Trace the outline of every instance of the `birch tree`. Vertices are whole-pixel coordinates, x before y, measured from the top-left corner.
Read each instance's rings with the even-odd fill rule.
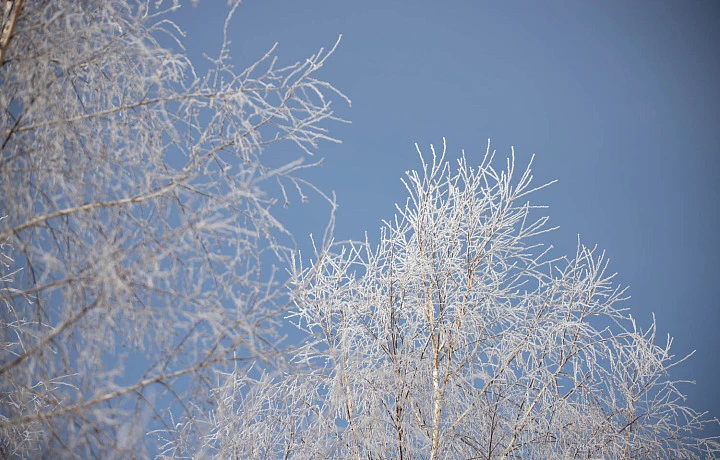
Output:
[[[206,72],[197,72],[182,48],[183,33],[171,20],[180,2],[113,0],[3,0],[0,51],[0,319],[0,456],[35,457],[130,458],[150,456],[160,443],[184,442],[165,435],[191,436],[173,429],[177,418],[189,419],[199,431],[208,411],[206,398],[217,381],[217,372],[241,368],[250,362],[271,367],[283,364],[277,327],[287,306],[286,289],[276,267],[294,246],[291,235],[273,215],[273,205],[303,200],[311,186],[302,180],[303,157],[317,148],[319,141],[336,141],[326,133],[326,122],[336,120],[329,99],[346,97],[315,75],[335,49],[322,50],[295,64],[280,65],[273,48],[249,66],[236,70],[230,59],[228,35],[238,2],[230,6],[222,40]],[[282,162],[262,156],[269,144],[288,146]]]
[[[318,243],[313,264],[295,263],[294,320],[308,339],[294,355],[294,374],[256,377],[240,372],[230,373],[213,395],[217,408],[214,428],[202,444],[223,458],[398,458],[402,459],[613,458],[695,458],[720,456],[719,440],[702,436],[702,428],[717,421],[684,405],[682,382],[670,371],[685,358],[673,357],[670,338],[658,339],[655,322],[642,329],[624,306],[625,290],[614,282],[604,253],[579,243],[574,257],[552,258],[539,242],[550,229],[547,217],[533,217],[541,211],[527,200],[534,191],[531,168],[517,169],[514,154],[498,169],[489,145],[483,160],[475,167],[463,153],[455,165],[445,160],[445,149],[421,157],[421,169],[408,172],[404,182],[410,198],[382,228],[379,245]]]

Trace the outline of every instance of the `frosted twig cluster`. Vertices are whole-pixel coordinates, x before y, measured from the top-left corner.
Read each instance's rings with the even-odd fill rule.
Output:
[[[171,20],[179,2],[28,0],[4,2],[3,31],[0,73],[0,235],[2,274],[0,289],[2,344],[0,351],[0,456],[63,456],[135,458],[154,451],[150,429],[173,429],[173,417],[191,418],[199,424],[209,411],[204,402],[219,371],[234,369],[238,362],[261,361],[272,367],[283,363],[275,329],[287,305],[286,291],[275,267],[294,247],[292,238],[272,213],[273,203],[303,193],[309,187],[298,174],[305,152],[313,151],[320,140],[335,141],[326,131],[326,122],[336,120],[329,99],[343,94],[314,76],[334,49],[319,52],[296,64],[280,66],[273,49],[239,72],[234,69],[227,50],[229,21],[225,23],[225,39],[208,72],[198,76],[182,47],[183,33]],[[262,154],[269,144],[282,142],[291,148],[288,157],[268,163]],[[229,8],[228,20],[238,5]]]
[[[242,372],[231,373],[216,394],[215,428],[202,446],[226,458],[482,458],[691,458],[720,455],[717,439],[699,437],[705,423],[716,423],[685,405],[679,382],[668,371],[679,362],[670,352],[671,339],[659,344],[654,323],[642,331],[621,304],[626,292],[612,281],[603,252],[579,244],[574,258],[550,259],[538,241],[551,228],[526,199],[534,190],[530,167],[518,170],[514,154],[497,170],[490,146],[477,167],[463,154],[454,166],[445,159],[445,150],[421,156],[421,169],[407,173],[408,201],[382,229],[379,244],[319,245],[310,266],[294,265],[295,309],[292,317],[309,338],[294,356],[295,370],[291,375],[253,378]]]

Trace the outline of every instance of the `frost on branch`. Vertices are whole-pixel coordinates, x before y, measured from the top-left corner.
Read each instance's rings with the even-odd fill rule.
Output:
[[[546,217],[533,218],[537,208],[526,201],[534,189],[530,167],[519,171],[513,154],[498,170],[489,147],[478,167],[463,156],[453,165],[432,149],[432,156],[421,155],[421,170],[408,172],[405,182],[409,197],[394,219],[383,226],[379,244],[324,245],[316,250],[315,261],[307,267],[295,263],[294,320],[309,338],[294,355],[294,374],[260,379],[253,392],[237,389],[249,381],[244,377],[231,378],[224,387],[213,433],[206,443],[223,456],[234,456],[240,446],[243,458],[262,458],[270,451],[249,451],[256,433],[272,433],[273,456],[363,458],[690,458],[720,455],[718,440],[701,438],[701,428],[712,420],[684,405],[680,385],[668,372],[679,360],[670,353],[670,340],[665,345],[656,339],[654,323],[642,331],[621,304],[625,292],[614,283],[603,253],[580,244],[574,257],[550,260],[538,242],[548,229]],[[303,401],[289,397],[301,386]]]
[[[276,266],[294,246],[291,235],[273,215],[273,204],[309,187],[298,174],[305,152],[313,152],[320,140],[335,141],[326,131],[326,123],[336,119],[329,99],[344,96],[315,75],[335,48],[288,66],[280,65],[272,49],[249,67],[236,71],[229,58],[226,21],[220,52],[206,73],[197,72],[182,50],[183,33],[170,19],[179,2],[28,0],[4,2],[4,21],[14,21],[10,38],[3,36],[0,69],[0,216],[0,241],[4,255],[12,249],[12,261],[4,259],[0,294],[2,341],[0,352],[0,453],[19,456],[129,458],[151,454],[155,445],[147,433],[152,429],[174,429],[174,418],[187,417],[199,428],[208,412],[206,400],[218,373],[254,360],[268,367],[284,365],[276,328],[288,301]],[[262,153],[271,142],[289,147],[288,158],[267,162]]]

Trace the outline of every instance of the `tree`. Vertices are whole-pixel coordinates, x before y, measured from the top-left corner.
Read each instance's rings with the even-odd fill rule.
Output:
[[[334,141],[323,125],[334,117],[328,97],[343,95],[315,75],[335,48],[286,67],[279,66],[273,49],[239,72],[230,63],[227,36],[230,18],[240,2],[233,2],[224,26],[224,40],[206,75],[199,75],[182,50],[182,33],[170,19],[179,2],[112,0],[10,0],[3,2],[0,47],[0,246],[3,273],[0,288],[2,343],[0,350],[0,451],[2,456],[93,457],[144,457],[153,452],[156,440],[148,432],[171,433],[176,418],[187,418],[200,427],[209,410],[204,402],[219,373],[251,362],[281,365],[283,357],[276,328],[287,305],[285,284],[276,269],[294,247],[291,235],[273,215],[272,207],[279,197],[287,203],[294,188],[302,200],[309,185],[297,174],[307,166],[291,155],[270,161],[262,155],[269,144],[287,142],[308,153],[322,140]]]
[[[530,165],[517,177],[514,153],[502,170],[496,170],[489,147],[481,165],[473,168],[463,154],[454,168],[432,149],[432,161],[423,161],[421,170],[407,173],[408,201],[382,229],[379,244],[318,244],[313,263],[304,268],[299,259],[294,268],[294,319],[310,338],[294,355],[295,370],[292,374],[252,376],[241,370],[229,374],[215,393],[215,426],[199,445],[206,451],[233,458],[462,458],[690,458],[720,455],[718,439],[700,437],[699,429],[714,421],[684,405],[679,382],[669,372],[680,361],[670,353],[671,339],[657,344],[655,321],[644,331],[620,304],[626,291],[613,283],[604,254],[579,243],[575,258],[551,259],[539,243],[547,228],[547,217],[533,218],[537,208],[525,200],[533,189]]]

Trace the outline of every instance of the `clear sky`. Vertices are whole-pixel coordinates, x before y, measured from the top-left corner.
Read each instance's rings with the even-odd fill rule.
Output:
[[[583,243],[604,248],[619,282],[630,287],[631,300],[626,303],[642,326],[648,325],[655,311],[660,339],[671,333],[677,356],[697,349],[696,355],[678,369],[676,376],[697,380],[697,385],[686,389],[690,405],[720,418],[718,387],[720,304],[720,249],[718,234],[720,191],[717,179],[720,166],[720,1],[621,1],[585,2],[567,1],[420,1],[366,0],[361,2],[246,0],[231,22],[231,55],[238,68],[252,63],[277,41],[280,62],[292,63],[334,43],[340,33],[343,41],[320,75],[352,98],[352,108],[337,100],[337,113],[353,123],[327,125],[343,145],[321,144],[324,165],[307,175],[326,192],[335,190],[339,204],[336,239],[376,238],[381,220],[393,217],[395,202],[404,202],[403,172],[419,166],[413,143],[441,145],[446,136],[451,159],[464,149],[470,159],[482,160],[488,137],[500,156],[508,155],[513,145],[521,165],[534,153],[536,181],[560,180],[534,197],[536,203],[550,205],[551,224],[561,227],[546,239],[555,246],[554,255],[574,254],[579,233]],[[203,0],[196,9],[186,5],[174,18],[188,34],[186,44],[191,57],[199,63],[203,52],[217,54],[227,2]],[[321,233],[328,212],[317,197],[310,204],[296,204],[282,214],[302,245],[308,232]]]

